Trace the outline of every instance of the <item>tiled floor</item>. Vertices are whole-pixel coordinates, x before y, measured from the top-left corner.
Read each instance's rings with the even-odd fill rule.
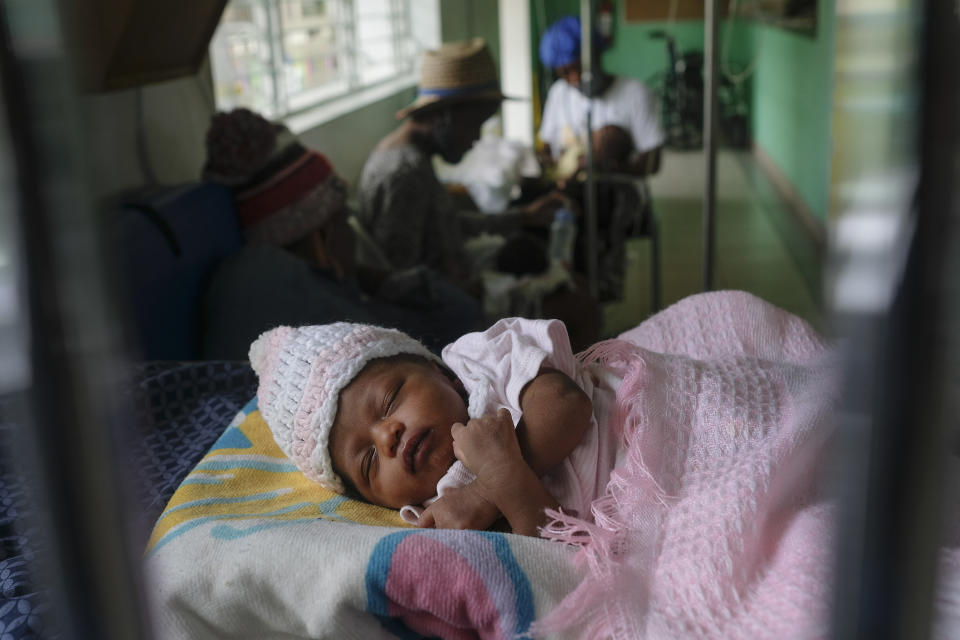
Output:
[[[749,291],[823,328],[819,305],[819,263],[801,228],[777,197],[771,185],[755,166],[749,154],[724,150],[718,156],[714,289],[739,289]],[[660,228],[662,288],[662,306],[667,306],[686,296],[702,290],[702,194],[705,171],[702,152],[667,152],[661,172],[650,181]],[[625,301],[605,307],[605,334],[612,335],[633,326],[650,315],[649,240],[631,240],[628,246],[628,266]]]

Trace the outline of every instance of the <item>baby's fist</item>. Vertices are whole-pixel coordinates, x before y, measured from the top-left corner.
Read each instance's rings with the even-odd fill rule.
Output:
[[[452,428],[454,454],[468,469],[476,475],[481,486],[488,490],[492,490],[502,484],[507,482],[518,465],[525,465],[516,436],[512,418],[508,410],[502,409],[495,414],[488,414],[479,418],[469,420],[466,426],[457,422]]]

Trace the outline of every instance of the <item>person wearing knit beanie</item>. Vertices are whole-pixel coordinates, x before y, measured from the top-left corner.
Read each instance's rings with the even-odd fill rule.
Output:
[[[240,226],[247,240],[285,248],[313,232],[338,223],[337,215],[344,211],[346,196],[346,184],[336,173],[326,156],[301,146],[284,126],[272,123],[250,110],[242,108],[214,114],[206,138],[207,160],[202,173],[205,180],[225,184],[233,189]]]
[[[391,273],[356,264],[356,242],[346,203],[347,187],[325,155],[302,146],[286,129],[245,108],[213,115],[206,139],[208,157],[203,170],[204,179],[226,185],[233,193],[238,224],[247,244],[218,267],[204,296],[202,353],[206,358],[242,359],[251,341],[265,329],[281,324],[313,324],[341,320],[401,327],[437,350],[457,336],[476,327],[482,313],[478,303],[455,287],[417,273]]]

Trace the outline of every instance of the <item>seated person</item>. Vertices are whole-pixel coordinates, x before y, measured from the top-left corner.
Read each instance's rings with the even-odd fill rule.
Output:
[[[645,225],[650,214],[649,205],[634,186],[617,182],[606,182],[600,179],[596,191],[598,235],[596,239],[598,272],[597,293],[601,302],[620,300],[624,294],[624,287],[626,256],[625,238],[640,235],[646,232]],[[622,173],[628,168],[633,156],[632,138],[627,130],[615,125],[607,125],[594,130],[591,137],[595,166],[599,172]],[[582,167],[584,158],[582,145],[577,140],[564,153],[553,173],[556,183],[545,179],[538,182],[528,181],[523,185],[528,192],[537,193],[559,184],[571,200],[582,205],[584,196]],[[574,262],[574,271],[582,275],[587,272],[587,252],[586,233],[581,229],[576,238]]]
[[[540,58],[544,65],[554,69],[558,78],[549,89],[538,134],[544,145],[543,159],[550,164],[558,162],[566,149],[579,144],[582,149],[586,139],[585,134],[587,111],[591,98],[593,103],[592,126],[595,132],[609,125],[615,125],[630,135],[631,147],[625,161],[620,163],[616,170],[637,175],[651,175],[659,170],[661,148],[665,138],[660,126],[656,99],[653,93],[638,80],[604,73],[599,63],[603,45],[598,38],[594,40],[596,68],[590,88],[581,86],[581,29],[579,17],[567,16],[552,24],[544,34],[539,47]]]
[[[203,301],[203,353],[206,358],[245,359],[250,341],[262,332],[280,324],[303,324],[339,321],[371,322],[401,328],[436,350],[479,323],[483,314],[477,302],[459,289],[423,269],[385,273],[356,265],[354,234],[348,222],[348,210],[345,205],[346,187],[325,157],[298,144],[288,131],[245,109],[215,115],[207,137],[208,158],[203,177],[233,186],[239,221],[247,243],[239,252],[223,261],[214,274]]]
[[[438,155],[449,163],[458,163],[479,137],[481,125],[497,111],[503,98],[490,52],[482,39],[447,44],[424,55],[418,99],[397,114],[404,123],[380,142],[365,164],[358,188],[360,221],[395,268],[426,265],[461,283],[468,282],[472,276],[469,257],[465,249],[465,238],[484,231],[505,235],[519,232],[524,226],[547,227],[551,221],[554,210],[565,201],[558,193],[547,194],[522,208],[498,214],[458,211],[447,189],[438,181],[431,158]]]

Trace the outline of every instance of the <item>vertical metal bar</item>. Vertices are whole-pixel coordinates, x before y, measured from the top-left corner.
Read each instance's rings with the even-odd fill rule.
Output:
[[[651,245],[651,312],[655,313],[660,310],[661,300],[660,250],[659,230],[655,213],[651,210],[649,214],[648,226]]]
[[[704,51],[705,58],[704,71],[704,107],[703,140],[706,168],[702,221],[703,231],[703,256],[702,267],[703,291],[710,291],[713,287],[714,248],[716,197],[716,134],[718,59],[717,55],[718,27],[717,0],[705,0]]]
[[[581,0],[581,87],[588,97],[588,107],[586,117],[586,191],[585,204],[587,240],[587,274],[590,294],[596,298],[598,294],[597,222],[596,180],[591,136],[592,132],[593,90],[594,77],[593,70],[593,0]]]
[[[13,434],[25,445],[11,459],[26,477],[37,512],[23,515],[37,518],[41,527],[30,527],[32,542],[43,550],[32,559],[47,571],[39,576],[58,609],[60,628],[49,636],[114,640],[151,637],[138,584],[141,544],[123,535],[129,531],[122,495],[129,482],[115,456],[120,453],[111,437],[111,427],[129,426],[128,417],[117,409],[124,401],[114,388],[119,330],[104,283],[103,246],[98,237],[99,221],[90,204],[83,162],[90,149],[80,145],[79,107],[69,63],[75,53],[62,44],[59,4],[50,0],[0,3],[0,130],[0,137],[15,177],[4,192],[17,206],[0,214],[17,217],[19,254],[27,308],[4,305],[3,311],[30,323],[22,353],[29,349],[30,388],[16,395],[30,410]],[[31,632],[34,623],[25,615],[4,629],[11,633],[20,621],[19,635]],[[33,522],[27,517],[16,525]]]
[[[835,469],[841,501],[834,591],[833,638],[907,639],[950,636],[949,623],[931,633],[937,612],[949,615],[945,594],[934,595],[943,524],[955,514],[956,489],[947,472],[951,449],[955,450],[960,333],[956,255],[960,252],[960,196],[957,191],[960,143],[960,81],[946,60],[955,59],[960,29],[952,3],[929,0],[910,4],[892,16],[882,3],[846,3],[838,8],[834,130],[840,154],[833,169],[835,210],[832,220],[829,297],[836,325],[848,339],[848,359]],[[880,49],[891,53],[887,62],[877,66],[871,53]],[[871,142],[879,136],[892,140],[879,151]],[[865,71],[874,81],[868,89],[861,81]]]

